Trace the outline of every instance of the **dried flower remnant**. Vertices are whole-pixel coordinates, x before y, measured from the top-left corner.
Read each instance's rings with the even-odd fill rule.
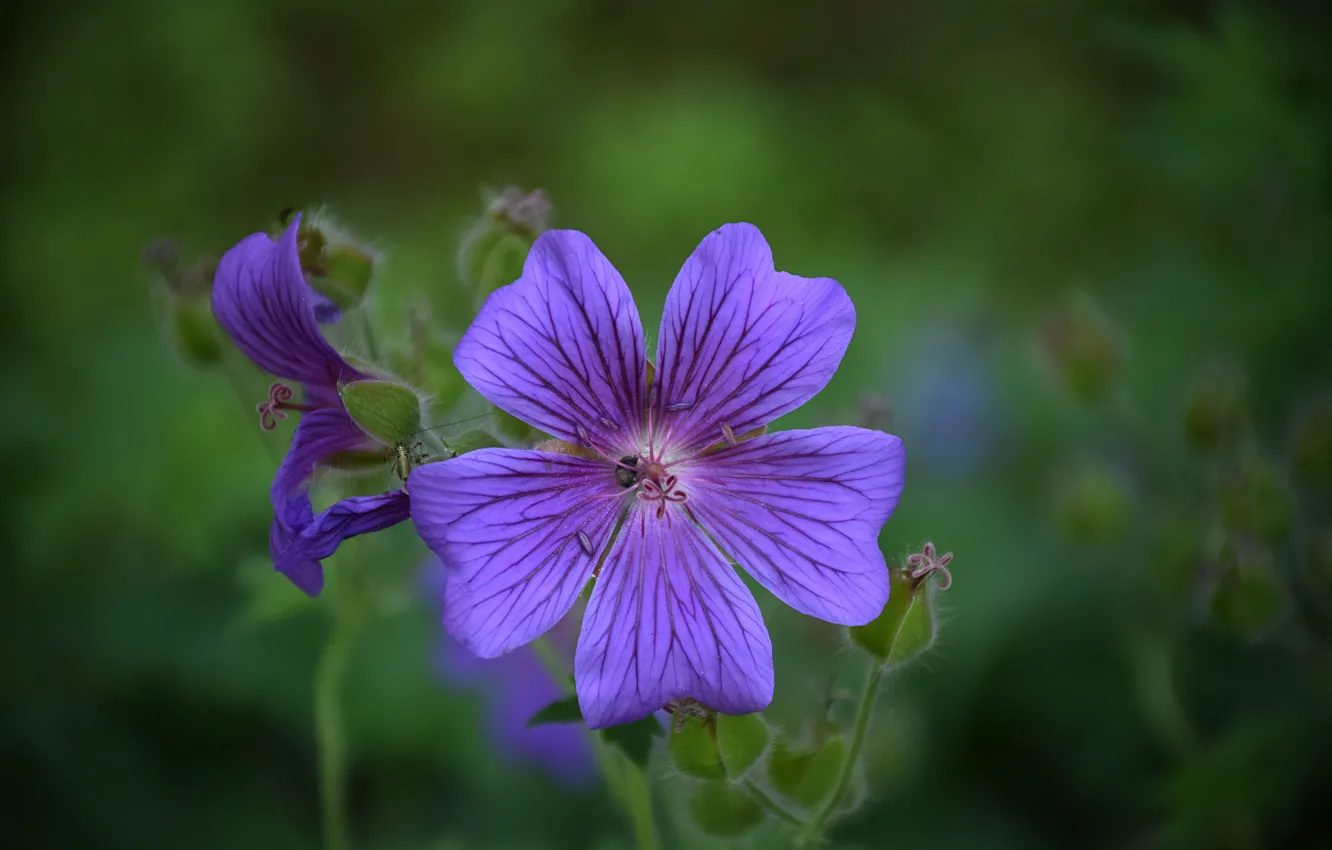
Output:
[[[327,342],[319,328],[317,312],[326,301],[311,289],[302,272],[297,236],[301,219],[297,214],[277,242],[262,232],[247,237],[225,254],[217,267],[211,304],[218,323],[243,353],[267,372],[302,385],[302,401],[294,403],[295,390],[280,381],[271,385],[268,399],[256,405],[262,429],[270,430],[290,412],[301,412],[301,420],[269,491],[275,514],[270,533],[270,550],[276,568],[308,595],[319,595],[324,581],[320,560],[330,555],[344,538],[388,527],[408,518],[408,500],[401,491],[344,499],[316,517],[307,490],[316,468],[338,457],[359,453],[388,457],[389,444],[365,431],[348,412],[340,392],[348,385],[377,379],[350,364]]]
[[[542,635],[567,613],[590,577],[597,576],[576,651],[575,676],[583,717],[593,729],[628,722],[686,698],[728,715],[764,709],[773,693],[772,648],[755,601],[732,567],[734,561],[779,598],[804,613],[840,624],[867,623],[881,611],[889,593],[889,574],[876,538],[900,497],[906,460],[899,438],[851,426],[762,434],[762,427],[817,395],[835,373],[855,327],[854,307],[838,282],[777,272],[767,243],[752,225],[733,223],[707,236],[686,263],[667,298],[653,372],[636,306],[623,279],[585,234],[552,230],[536,241],[517,282],[494,291],[455,351],[454,362],[468,382],[499,408],[573,447],[557,452],[488,449],[412,472],[413,517],[421,537],[451,570],[444,596],[444,624],[449,633],[483,658],[501,655]]]

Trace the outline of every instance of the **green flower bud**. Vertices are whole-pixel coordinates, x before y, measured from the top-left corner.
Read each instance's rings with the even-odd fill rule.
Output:
[[[762,755],[768,742],[768,729],[761,716],[756,713],[742,715],[718,715],[716,719],[716,734],[723,764],[729,777],[738,778],[750,769]]]
[[[923,653],[933,644],[935,637],[935,624],[931,607],[932,582],[916,580],[908,569],[891,569],[890,574],[890,597],[881,614],[867,625],[849,628],[849,634],[852,642],[878,659],[888,666],[900,665]]]
[[[694,821],[705,833],[717,837],[735,837],[745,834],[763,821],[765,814],[763,809],[740,787],[718,780],[703,784],[695,789],[689,800],[689,810]]]
[[[486,210],[473,226],[462,242],[458,258],[458,269],[461,280],[474,294],[475,304],[478,309],[491,292],[518,279],[532,244],[548,227],[551,211],[549,199],[541,189],[528,194],[517,187],[510,187],[488,200]]]
[[[1309,542],[1309,577],[1325,596],[1332,596],[1332,529],[1325,529],[1314,534]]]
[[[1096,403],[1104,400],[1119,383],[1126,357],[1126,345],[1122,333],[1088,296],[1077,293],[1048,318],[1042,327],[1041,338],[1051,363],[1062,382],[1073,396],[1084,403]]]
[[[420,400],[414,391],[407,387],[386,380],[366,380],[343,384],[338,390],[349,415],[367,433],[390,445],[403,441],[421,430],[421,407]]]
[[[1226,530],[1243,533],[1268,543],[1276,543],[1285,539],[1291,531],[1294,517],[1294,504],[1276,466],[1266,459],[1256,458],[1244,462],[1239,476],[1225,481],[1220,485],[1217,495],[1221,523]]]
[[[1132,504],[1127,485],[1121,476],[1111,467],[1098,461],[1088,461],[1076,465],[1062,473],[1055,481],[1052,495],[1057,519],[1061,527],[1070,538],[1086,545],[1102,545],[1119,539],[1128,528],[1132,517]]]
[[[1265,548],[1250,546],[1238,548],[1227,544],[1220,556],[1221,573],[1213,592],[1210,609],[1212,619],[1219,627],[1235,636],[1246,639],[1256,639],[1276,622],[1285,609],[1285,591],[1275,570],[1272,553]]]
[[[1233,446],[1248,428],[1248,410],[1247,389],[1242,375],[1236,369],[1214,369],[1197,383],[1190,393],[1183,412],[1183,430],[1188,443],[1200,451],[1210,451]]]
[[[1332,405],[1328,405],[1306,416],[1297,429],[1294,447],[1294,470],[1299,481],[1324,495],[1332,494]]]
[[[694,716],[678,717],[673,727],[669,741],[669,750],[673,763],[682,773],[697,778],[708,780],[724,778],[726,774],[716,740],[715,728],[711,718]]]
[[[298,252],[302,268],[312,288],[339,308],[345,310],[359,305],[364,298],[372,280],[377,260],[375,252],[323,212],[316,212],[303,217],[298,235]],[[292,212],[281,216],[280,226],[284,229]]]
[[[208,298],[179,298],[172,301],[171,310],[174,337],[180,352],[189,361],[197,365],[211,365],[222,361],[224,350],[220,329],[213,315]]]

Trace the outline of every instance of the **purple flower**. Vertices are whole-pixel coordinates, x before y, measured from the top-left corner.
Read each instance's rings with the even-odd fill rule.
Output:
[[[538,764],[564,783],[575,784],[587,781],[595,770],[587,735],[579,725],[551,724],[527,727],[528,720],[541,709],[562,697],[562,693],[530,650],[519,650],[497,659],[480,659],[453,640],[442,636],[435,658],[438,671],[451,683],[463,686],[478,686],[486,692],[490,702],[487,718],[491,737],[500,751],[509,758]],[[438,597],[446,580],[445,569],[434,560],[425,570],[426,582]],[[566,651],[573,648],[574,631],[559,629],[554,642]]]
[[[748,436],[813,397],[834,375],[854,330],[854,307],[837,281],[776,272],[765,238],[752,225],[732,223],[707,236],[685,264],[666,300],[652,382],[637,308],[622,278],[584,233],[549,231],[534,244],[520,280],[493,293],[453,354],[458,369],[477,390],[507,412],[578,447],[558,452],[487,449],[413,471],[410,481],[417,531],[451,571],[444,594],[444,625],[448,632],[481,657],[499,656],[543,634],[568,612],[590,577],[596,578],[576,649],[575,674],[583,716],[592,729],[631,721],[688,696],[718,711],[737,715],[767,707],[774,688],[771,642],[754,598],[730,564],[734,559],[774,595],[801,612],[842,624],[864,624],[880,614],[889,594],[889,576],[876,540],[903,488],[904,454],[899,438],[859,428],[837,427]]]
[[[218,322],[244,354],[269,373],[303,385],[303,402],[293,404],[291,388],[278,382],[271,387],[269,400],[257,405],[263,429],[270,430],[292,410],[303,414],[269,492],[275,513],[270,533],[270,550],[277,568],[305,593],[315,597],[322,590],[324,579],[320,560],[332,554],[343,539],[391,526],[409,517],[408,497],[402,491],[345,499],[315,517],[307,488],[316,468],[336,455],[353,452],[387,452],[388,446],[367,434],[350,418],[339,396],[339,385],[373,377],[348,364],[330,345],[320,331],[316,317],[328,315],[329,302],[311,289],[302,272],[297,241],[300,216],[296,215],[278,242],[261,232],[248,236],[222,256],[215,277],[211,306]]]

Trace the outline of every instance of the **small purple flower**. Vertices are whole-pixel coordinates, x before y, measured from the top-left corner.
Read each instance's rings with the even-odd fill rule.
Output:
[[[585,234],[573,231],[549,231],[534,244],[520,280],[493,293],[455,351],[454,362],[467,380],[498,407],[579,448],[563,453],[488,448],[411,474],[415,524],[422,538],[451,570],[444,594],[444,625],[448,632],[482,658],[503,655],[543,634],[568,612],[590,577],[596,578],[576,649],[574,675],[586,725],[598,728],[636,720],[677,699],[691,698],[730,715],[762,710],[772,699],[774,680],[771,641],[753,596],[731,566],[732,559],[777,597],[801,612],[842,624],[865,624],[881,613],[889,593],[889,574],[876,541],[902,490],[905,458],[899,438],[857,427],[832,427],[754,436],[750,434],[814,397],[834,375],[855,328],[854,307],[837,281],[776,272],[768,244],[753,225],[732,223],[707,236],[685,264],[666,300],[652,382],[637,308],[622,278]]]
[[[343,539],[394,525],[410,516],[407,495],[401,491],[347,499],[314,516],[307,488],[316,468],[335,455],[348,452],[386,452],[389,448],[356,425],[343,406],[338,389],[342,383],[372,378],[346,362],[322,336],[317,317],[328,315],[329,302],[311,289],[303,274],[299,258],[297,214],[277,242],[264,233],[251,234],[227,252],[218,264],[212,297],[213,315],[238,348],[260,367],[281,378],[303,384],[303,402],[292,403],[293,389],[278,382],[271,387],[268,400],[257,405],[262,428],[270,430],[292,410],[303,413],[269,493],[276,514],[270,532],[270,550],[277,568],[305,593],[315,597],[322,590],[324,579],[320,560],[332,554]]]
[[[498,749],[509,758],[537,764],[563,783],[578,784],[588,781],[595,770],[587,734],[580,726],[567,724],[527,725],[531,717],[543,708],[562,697],[561,691],[530,650],[519,650],[497,659],[481,659],[451,639],[442,636],[435,658],[439,673],[451,683],[462,686],[476,686],[485,691],[489,702],[487,716],[491,736]],[[426,568],[426,583],[442,593],[446,572],[437,560]],[[572,651],[574,631],[558,629],[555,644]]]

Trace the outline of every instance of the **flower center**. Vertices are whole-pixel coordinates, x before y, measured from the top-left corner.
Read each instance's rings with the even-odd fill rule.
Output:
[[[656,461],[650,461],[638,467],[637,478],[639,484],[638,497],[643,500],[657,503],[656,517],[664,518],[667,502],[684,503],[687,499],[687,495],[678,485],[678,477],[668,473],[663,465]],[[617,478],[620,471],[629,472],[628,470],[617,470]]]

